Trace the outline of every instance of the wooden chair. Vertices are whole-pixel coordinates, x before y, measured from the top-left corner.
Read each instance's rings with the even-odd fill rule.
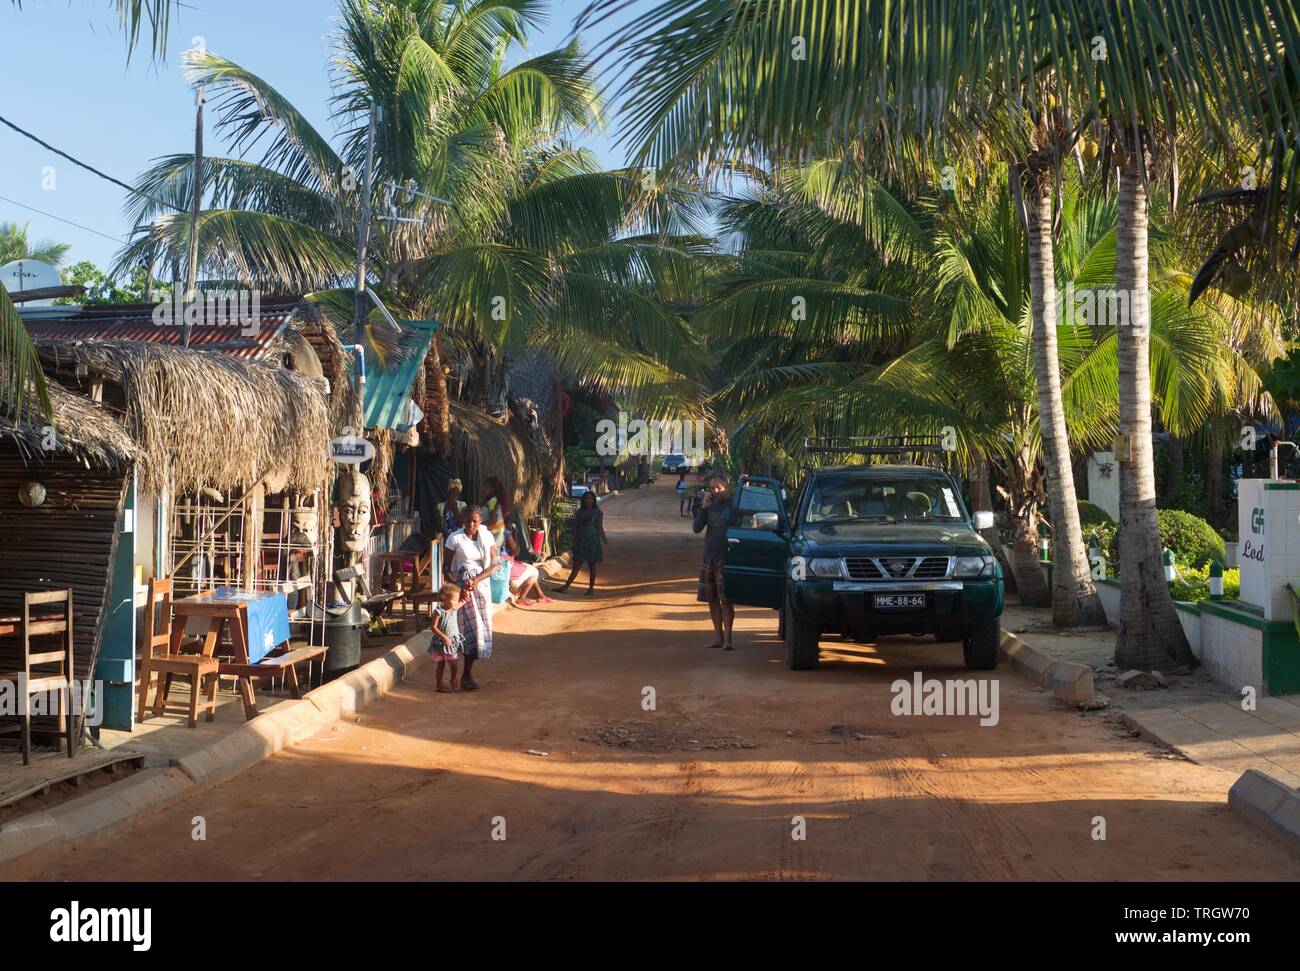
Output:
[[[0,639],[0,680],[13,682],[17,687],[17,701],[20,706],[18,725],[4,730],[19,732],[23,764],[31,764],[31,698],[35,695],[59,692],[57,724],[59,734],[66,736],[68,758],[74,757],[78,722],[73,711],[73,680],[75,676],[73,642],[73,598],[70,588],[52,591],[24,593],[21,620],[16,634]]]
[[[202,646],[202,641],[196,639],[181,644],[179,653],[171,653],[173,582],[171,578],[156,578],[149,581],[139,680],[138,721],[144,722],[150,713],[156,717],[166,712],[187,714],[190,728],[196,727],[200,708],[205,708],[207,721],[213,721],[215,717],[219,662],[217,658],[193,650]],[[189,705],[168,705],[172,675],[188,676],[190,685]],[[155,673],[162,675],[151,710],[148,705],[148,692]]]
[[[421,604],[427,601],[431,590],[436,588],[432,574],[434,565],[438,560],[439,544],[437,539],[430,541],[423,553],[416,551],[380,554],[372,558],[381,564],[381,584],[384,589],[403,593],[400,601],[403,615],[407,617],[414,615],[418,627]],[[412,563],[412,569],[405,569],[406,562]]]
[[[442,548],[436,539],[431,542],[423,556],[416,555],[412,590],[406,596],[406,603],[413,609],[416,631],[421,630],[421,619],[428,610],[428,605],[435,599],[442,584],[441,558]]]

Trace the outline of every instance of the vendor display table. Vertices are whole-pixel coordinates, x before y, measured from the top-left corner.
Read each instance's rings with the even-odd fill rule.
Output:
[[[176,619],[172,626],[171,653],[179,653],[187,624],[183,619],[207,620],[207,627],[201,650],[205,656],[214,656],[224,627],[228,628],[234,660],[221,662],[218,674],[237,677],[246,717],[251,720],[257,713],[253,684],[253,677],[266,676],[267,672],[256,670],[257,664],[279,645],[287,645],[289,638],[287,599],[283,593],[219,588],[173,602],[173,614]]]

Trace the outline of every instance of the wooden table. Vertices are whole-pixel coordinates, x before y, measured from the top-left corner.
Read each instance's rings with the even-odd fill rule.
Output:
[[[324,658],[325,646],[309,646],[291,649],[287,634],[287,613],[285,619],[285,640],[254,663],[251,658],[248,640],[249,619],[247,601],[240,599],[227,599],[219,589],[172,602],[173,619],[169,649],[170,653],[178,653],[185,634],[186,620],[192,617],[208,619],[208,629],[201,646],[201,654],[214,657],[223,627],[229,628],[234,660],[219,662],[218,675],[236,676],[247,720],[258,715],[253,682],[255,678],[282,678],[294,698],[299,700],[302,695],[295,668],[296,663],[309,663],[308,678],[310,683],[310,662]]]
[[[186,625],[185,620],[191,617],[207,618],[209,624],[200,653],[210,657],[215,655],[223,627],[228,627],[235,661],[219,664],[218,675],[233,675],[237,677],[246,717],[250,720],[258,715],[248,652],[246,606],[243,602],[216,599],[215,592],[209,591],[194,596],[172,601],[173,619],[169,652],[175,654],[180,653]]]

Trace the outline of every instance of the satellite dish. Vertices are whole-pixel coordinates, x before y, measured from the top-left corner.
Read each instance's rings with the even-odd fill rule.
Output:
[[[63,286],[63,281],[59,273],[53,266],[37,260],[29,259],[11,261],[0,268],[0,282],[11,295],[24,291]],[[53,303],[52,299],[27,302],[27,307],[49,306]]]

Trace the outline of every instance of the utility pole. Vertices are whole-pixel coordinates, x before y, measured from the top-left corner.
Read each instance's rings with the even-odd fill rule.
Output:
[[[369,114],[363,193],[358,236],[355,293],[354,323],[360,327],[368,317],[368,307],[366,293],[366,267],[368,232],[371,213],[371,196],[373,184],[374,145],[379,107],[372,104]]]
[[[192,194],[190,214],[188,266],[182,316],[182,347],[189,348],[191,332],[190,308],[196,296],[198,249],[198,223],[203,191],[202,169],[203,165],[203,117],[204,89],[200,86],[196,88],[196,118],[194,164],[192,176]]]

